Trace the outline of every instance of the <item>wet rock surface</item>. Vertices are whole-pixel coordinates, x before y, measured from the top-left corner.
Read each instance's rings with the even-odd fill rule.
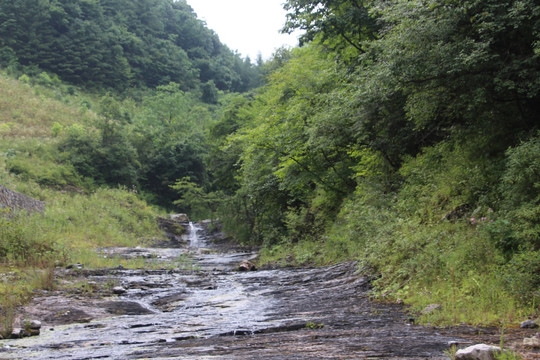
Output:
[[[100,269],[71,269],[58,272],[63,281],[85,280],[84,291],[54,291],[38,297],[25,309],[25,317],[42,320],[41,335],[37,337],[0,341],[0,359],[363,359],[445,359],[450,342],[466,347],[477,342],[498,343],[500,334],[497,329],[440,329],[413,325],[401,305],[376,303],[369,300],[369,279],[358,275],[356,263],[346,263],[328,267],[299,269],[273,269],[239,272],[238,265],[255,257],[256,253],[248,249],[237,248],[218,235],[208,236],[206,230],[192,224],[191,233],[182,238],[170,237],[170,242],[157,248],[119,249],[99,249],[100,254],[120,254],[126,257],[142,257],[163,263],[163,269],[154,270]],[[522,341],[522,334],[515,334],[516,340]]]

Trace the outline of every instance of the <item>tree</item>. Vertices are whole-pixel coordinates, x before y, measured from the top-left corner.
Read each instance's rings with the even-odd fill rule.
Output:
[[[38,66],[42,69],[57,74],[64,80],[79,85],[97,88],[103,87],[124,90],[134,85],[152,87],[177,82],[185,90],[197,88],[201,80],[204,84],[212,79],[221,90],[245,90],[256,85],[257,77],[249,63],[244,63],[240,57],[221,44],[217,35],[205,27],[185,1],[161,0],[112,1],[78,0],[67,1],[51,0],[22,0],[0,3],[0,48],[10,48],[23,66]]]
[[[212,220],[216,220],[218,207],[224,202],[224,195],[220,192],[206,192],[203,188],[192,181],[190,177],[186,177],[177,180],[171,187],[173,190],[177,191],[180,196],[180,199],[174,201],[173,204],[180,206],[181,211],[189,212],[193,218],[203,219],[208,217]]]
[[[304,31],[300,38],[301,45],[319,38],[321,42],[329,45],[336,50],[343,50],[351,47],[360,52],[364,51],[365,44],[376,38],[378,27],[377,20],[370,11],[372,1],[368,0],[288,0],[284,6],[288,12],[286,25],[282,31],[290,33],[295,30],[299,29]]]

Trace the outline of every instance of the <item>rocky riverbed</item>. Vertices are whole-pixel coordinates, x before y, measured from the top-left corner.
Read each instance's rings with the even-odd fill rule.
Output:
[[[257,253],[248,249],[237,248],[218,235],[209,235],[205,226],[195,224],[185,237],[171,236],[171,241],[154,248],[129,248],[99,249],[99,256],[118,255],[129,257],[141,257],[163,263],[163,270],[129,270],[121,268],[90,270],[74,268],[57,271],[58,279],[65,283],[78,282],[84,285],[72,290],[59,290],[41,294],[24,309],[24,318],[41,320],[41,336],[0,341],[0,359],[364,359],[447,359],[445,352],[453,344],[464,346],[479,342],[499,343],[498,329],[455,328],[443,329],[415,325],[401,305],[376,303],[369,300],[369,278],[358,275],[355,262],[319,268],[270,269],[246,272],[236,271],[240,261],[253,259]],[[534,330],[507,332],[508,342],[519,341]]]

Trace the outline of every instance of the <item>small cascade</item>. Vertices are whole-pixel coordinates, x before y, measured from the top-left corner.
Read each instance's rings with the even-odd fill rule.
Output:
[[[192,247],[198,247],[199,245],[199,239],[197,233],[200,228],[195,226],[190,220],[189,225],[190,229],[189,238],[189,245]]]

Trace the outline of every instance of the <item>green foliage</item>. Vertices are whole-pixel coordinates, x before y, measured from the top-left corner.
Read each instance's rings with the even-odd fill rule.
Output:
[[[41,157],[20,154],[11,158],[6,161],[6,168],[12,173],[18,175],[23,181],[34,181],[41,185],[59,188],[64,188],[68,186],[82,186],[82,180],[79,174],[71,164],[57,164],[48,159]]]
[[[217,209],[224,200],[222,193],[211,192],[209,193],[205,192],[203,188],[192,182],[190,177],[186,177],[177,180],[175,184],[170,187],[180,194],[180,199],[173,202],[175,204],[181,206],[181,210],[189,213],[193,219],[205,219],[209,218],[213,220],[216,218]]]
[[[256,97],[257,116],[228,139],[241,147],[238,197],[246,197],[253,202],[253,238],[266,244],[260,261],[293,264],[317,264],[356,259],[366,271],[377,274],[376,293],[382,297],[403,298],[420,309],[429,302],[443,303],[443,309],[424,320],[439,323],[515,321],[515,316],[525,316],[538,302],[537,295],[538,208],[538,121],[538,33],[534,29],[540,18],[540,7],[532,1],[491,1],[451,2],[394,0],[356,3],[308,0],[287,2],[288,18],[286,29],[307,29],[304,40],[314,39],[311,44],[281,61],[278,56],[265,90]]]
[[[378,28],[376,20],[369,11],[369,6],[370,2],[325,0],[321,1],[301,0],[288,0],[284,5],[285,9],[289,11],[287,15],[287,22],[283,31],[287,32],[291,32],[296,29],[305,30],[300,38],[301,43],[305,43],[320,37],[325,44],[329,44],[334,48],[343,51],[343,50],[352,48],[356,51],[356,55],[363,50],[363,42],[374,38]]]
[[[15,52],[14,52],[12,48],[5,46],[0,48],[0,67],[5,68],[13,67],[14,66],[18,63],[18,59]]]
[[[217,104],[218,102],[218,90],[215,84],[215,83],[211,80],[201,85],[202,94],[201,98],[203,102],[210,104]]]
[[[498,360],[521,360],[522,358],[519,354],[513,351],[507,350],[495,354],[495,359]]]
[[[268,77],[269,83],[252,106],[246,105],[234,114],[236,119],[230,122],[231,130],[242,129],[229,137],[226,146],[230,149],[242,149],[240,156],[235,159],[235,170],[241,181],[237,192],[238,202],[242,207],[235,221],[248,224],[252,234],[257,241],[278,242],[293,229],[287,229],[287,222],[291,223],[294,213],[303,212],[305,223],[302,227],[320,231],[324,226],[311,227],[312,214],[318,214],[319,218],[331,221],[341,197],[355,187],[350,178],[352,162],[347,148],[350,137],[344,130],[347,119],[341,117],[337,108],[328,111],[328,98],[339,75],[335,66],[324,56],[316,53],[315,48],[306,48],[296,52],[296,56]],[[299,210],[311,206],[318,209],[312,211]],[[332,123],[328,120],[335,115],[340,117]]]
[[[502,280],[504,285],[508,291],[516,296],[524,304],[533,306],[540,304],[540,251],[526,251],[514,254],[511,260],[499,269],[499,276]]]
[[[508,244],[510,248],[523,247],[527,248],[531,247],[536,250],[540,250],[540,137],[538,135],[514,148],[509,149],[506,153],[507,157],[506,169],[501,179],[500,187],[503,200],[503,209],[507,210],[506,219],[511,229],[510,237],[512,244]]]
[[[324,328],[324,324],[320,323],[307,322],[306,324],[306,328],[312,330],[320,329]]]
[[[132,86],[142,86],[153,87],[173,81],[182,85],[182,89],[194,89],[212,79],[220,90],[244,91],[258,85],[258,69],[247,59],[243,60],[219,41],[217,35],[206,27],[203,21],[198,19],[186,1],[156,0],[129,1],[121,0],[115,2],[78,0],[67,2],[53,1],[26,0],[0,4],[0,66],[8,68],[37,67],[57,75],[65,81],[86,87],[101,88],[128,89]],[[56,81],[55,77],[49,78],[47,73],[37,76],[37,81],[46,85]]]
[[[51,128],[51,131],[54,137],[57,137],[63,130],[63,126],[57,122],[55,122]]]
[[[137,183],[137,169],[139,165],[136,151],[130,143],[126,136],[119,130],[114,120],[104,120],[102,123],[102,128],[97,131],[77,125],[72,126],[66,130],[66,135],[59,144],[59,148],[63,155],[64,159],[73,165],[81,175],[93,179],[99,184],[128,185],[132,185]]]
[[[440,221],[443,217],[457,219],[469,214],[479,218],[487,216],[487,209],[494,206],[496,199],[492,191],[497,185],[497,181],[500,174],[500,167],[501,159],[497,157],[489,158],[486,154],[486,145],[479,141],[473,140],[466,141],[463,133],[458,140],[450,139],[427,149],[415,158],[411,158],[404,162],[400,170],[400,174],[404,179],[404,183],[400,191],[402,206],[401,211],[418,216],[425,223]]]
[[[55,255],[56,245],[53,236],[37,222],[34,219],[29,221],[19,216],[7,218],[5,217],[0,217],[0,263],[19,263],[27,265],[33,265],[52,261]]]
[[[209,134],[209,155],[206,160],[206,165],[213,178],[213,186],[223,191],[228,195],[232,195],[238,190],[239,184],[239,158],[242,151],[242,146],[240,142],[236,141],[228,141],[228,137],[233,135],[246,124],[251,123],[255,115],[252,107],[250,103],[250,96],[234,94],[223,98],[220,118],[210,127]]]

